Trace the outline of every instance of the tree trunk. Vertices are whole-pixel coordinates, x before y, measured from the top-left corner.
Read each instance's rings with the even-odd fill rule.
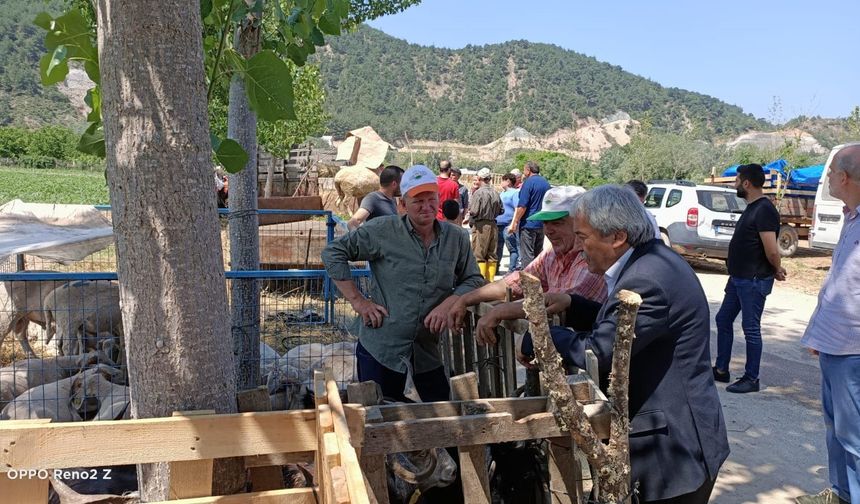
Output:
[[[259,246],[257,204],[257,120],[249,105],[243,80],[238,76],[234,76],[231,82],[229,93],[228,124],[228,137],[237,141],[249,155],[248,163],[242,171],[230,177],[229,229],[230,243],[230,268],[235,271],[259,270]],[[238,390],[255,389],[260,383],[259,361],[260,319],[259,283],[258,279],[236,279],[231,282],[231,313],[233,352],[236,357],[235,361]],[[259,51],[260,39],[260,30],[246,21],[236,34],[234,46],[243,57],[249,58]]]
[[[195,0],[104,0],[96,1],[101,72],[102,106],[106,143],[106,161],[113,220],[130,385],[132,414],[135,418],[166,417],[178,410],[212,409],[220,413],[236,412],[236,383],[229,337],[226,289],[215,200],[212,196],[212,176],[199,1]],[[168,477],[166,463],[139,467],[141,496],[144,501],[168,499]]]

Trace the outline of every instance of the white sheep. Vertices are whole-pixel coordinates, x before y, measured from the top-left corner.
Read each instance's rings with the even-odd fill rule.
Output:
[[[71,407],[71,393],[73,382],[93,374],[101,374],[107,377],[115,377],[122,374],[119,370],[107,365],[100,364],[95,367],[86,370],[71,377],[29,389],[4,407],[0,414],[0,420],[7,419],[19,420],[28,419],[49,418],[56,422],[81,421],[82,417],[76,410]]]
[[[130,400],[129,387],[111,382],[108,378],[114,377],[103,373],[81,373],[72,380],[70,395],[70,401],[71,408],[84,418],[95,420],[112,420],[130,417]]]
[[[0,290],[0,347],[9,333],[13,331],[23,349],[29,357],[36,357],[27,337],[27,328],[32,321],[44,328],[47,324],[43,308],[44,296],[56,287],[56,281],[21,281],[3,281]]]
[[[98,342],[90,339],[88,335],[111,334],[122,337],[122,321],[120,303],[119,286],[113,283],[83,280],[67,283],[48,293],[43,302],[46,321],[46,343],[50,341],[57,334],[57,348],[60,355],[83,353],[90,348],[97,346]]]
[[[102,352],[93,351],[83,355],[67,356],[62,356],[40,359],[28,359],[17,361],[9,366],[0,369],[0,408],[29,389],[70,377],[82,369],[100,363],[114,365]]]

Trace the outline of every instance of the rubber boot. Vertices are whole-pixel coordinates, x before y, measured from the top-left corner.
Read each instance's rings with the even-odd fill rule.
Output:
[[[486,263],[488,264],[487,269],[487,274],[486,279],[487,277],[488,282],[493,282],[496,275],[497,270],[498,266],[498,262],[493,261]]]
[[[486,278],[487,274],[487,262],[483,262],[479,261],[478,264],[482,277]]]

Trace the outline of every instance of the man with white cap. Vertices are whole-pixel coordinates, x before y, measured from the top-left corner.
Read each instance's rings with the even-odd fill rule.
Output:
[[[559,186],[551,189],[546,193],[542,202],[543,210],[529,217],[543,222],[546,235],[552,246],[544,251],[523,270],[540,278],[544,293],[564,293],[578,295],[599,303],[606,301],[607,291],[603,277],[588,271],[586,259],[582,251],[582,244],[576,239],[576,230],[571,212],[577,198],[586,191],[578,186]],[[509,287],[515,300],[522,297],[519,271],[514,271],[503,278],[460,297],[452,308],[449,318],[449,327],[456,328],[461,325],[467,307],[484,302],[504,300]],[[525,317],[521,302],[500,303],[481,317],[476,330],[478,340],[482,342],[495,343],[494,329],[502,321]]]
[[[492,175],[488,168],[481,168],[478,172],[476,178],[479,182],[479,188],[472,194],[469,211],[469,220],[472,231],[472,248],[482,275],[486,278],[488,282],[492,282],[496,274],[499,257],[497,257],[497,246],[498,234],[495,220],[497,216],[503,213],[502,203],[499,195],[494,189],[491,183]]]
[[[329,244],[321,254],[328,274],[362,320],[356,352],[359,381],[373,380],[379,383],[385,396],[402,400],[409,365],[413,368],[415,388],[423,401],[449,400],[449,387],[442,363],[437,334],[446,326],[449,307],[461,296],[484,284],[471,250],[468,235],[449,223],[436,221],[436,215],[439,204],[436,176],[424,165],[415,165],[403,174],[400,185],[404,215],[379,217]],[[352,279],[349,261],[368,261],[372,274],[369,297],[361,293]]]

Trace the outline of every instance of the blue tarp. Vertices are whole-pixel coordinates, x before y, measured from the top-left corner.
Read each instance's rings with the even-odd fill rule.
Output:
[[[789,176],[788,185],[788,189],[808,189],[816,187],[823,172],[824,165],[816,165],[792,170]],[[779,173],[784,177],[786,176],[785,168],[788,163],[784,160],[780,159],[772,162],[763,167],[766,173],[770,173],[775,171]],[[734,165],[724,169],[723,176],[728,177],[737,175],[737,169],[739,165]]]
[[[791,172],[789,180],[789,188],[797,187],[798,188],[816,188],[823,173],[824,169],[824,165],[823,164],[817,165],[796,169]]]

